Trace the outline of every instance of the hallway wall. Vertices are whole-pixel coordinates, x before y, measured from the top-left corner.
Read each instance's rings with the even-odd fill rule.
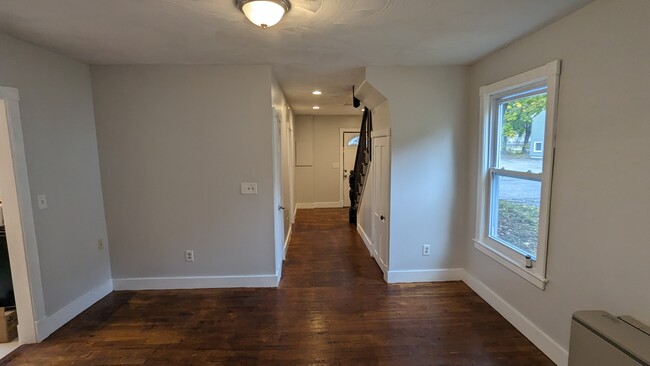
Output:
[[[302,157],[298,154],[306,154],[311,155],[310,163],[295,167],[296,197],[298,205],[302,208],[323,207],[341,207],[341,179],[339,167],[340,151],[339,138],[340,128],[360,128],[362,116],[327,116],[321,115],[315,116],[301,115],[296,117],[295,128],[296,154],[296,162],[300,163]],[[300,145],[306,150],[301,150]]]

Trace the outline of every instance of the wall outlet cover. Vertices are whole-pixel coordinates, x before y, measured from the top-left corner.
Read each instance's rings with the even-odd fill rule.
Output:
[[[251,182],[249,183],[241,183],[241,194],[244,195],[255,195],[258,193],[257,188],[257,183],[255,182]]]
[[[194,254],[193,250],[186,250],[185,253],[185,261],[188,262],[194,262]]]
[[[41,194],[37,195],[37,198],[39,209],[46,209],[48,208],[46,196],[45,194]]]
[[[425,256],[429,256],[430,254],[430,245],[426,244],[422,246],[422,255]]]

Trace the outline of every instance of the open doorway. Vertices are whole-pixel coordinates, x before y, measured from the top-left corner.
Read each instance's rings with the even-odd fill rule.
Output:
[[[354,166],[359,142],[360,134],[358,128],[341,128],[339,141],[340,143],[340,165],[341,187],[342,207],[350,207],[351,203],[349,192],[350,192],[349,179],[350,173],[354,170]]]
[[[7,246],[0,249],[0,283],[0,307],[5,307],[6,314],[13,311],[18,324],[11,332],[17,333],[17,338],[7,343],[0,343],[0,358],[24,343],[33,343],[38,340],[35,321],[36,315],[44,313],[34,221],[27,171],[19,109],[19,96],[17,89],[0,87],[0,199],[2,203],[2,220],[0,220],[0,231],[5,233],[5,240],[0,242],[0,246]]]

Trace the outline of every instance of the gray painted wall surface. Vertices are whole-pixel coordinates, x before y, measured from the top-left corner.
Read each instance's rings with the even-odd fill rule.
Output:
[[[107,66],[92,68],[92,76],[101,167],[106,207],[108,229],[112,239],[111,263],[114,278],[264,275],[274,274],[273,193],[271,69],[267,66]],[[258,182],[258,195],[240,195],[240,182]],[[184,262],[185,249],[195,250],[195,262]]]
[[[391,134],[390,244],[389,270],[423,270],[457,268],[463,267],[460,244],[465,236],[466,198],[465,184],[467,155],[466,134],[467,107],[466,90],[468,71],[467,67],[368,67],[366,71],[367,79],[378,91],[388,99],[390,120],[386,121],[385,112],[378,112],[384,127],[390,122]],[[425,243],[431,245],[431,256],[422,256],[422,247]]]
[[[45,314],[36,314],[36,320],[45,315],[49,316],[110,279],[109,248],[99,252],[97,243],[99,239],[107,240],[98,157],[89,67],[69,58],[58,55],[7,36],[0,33],[0,85],[17,88],[20,94],[20,110],[37,239],[45,309]],[[40,194],[46,194],[48,208],[40,211],[36,197]]]
[[[468,232],[463,243],[466,269],[561,345],[568,349],[571,314],[580,309],[603,309],[613,314],[628,314],[646,323],[650,323],[650,283],[648,279],[648,260],[650,253],[647,236],[650,176],[648,167],[650,124],[647,117],[650,113],[650,71],[650,42],[646,39],[650,31],[650,2],[645,0],[600,0],[489,56],[473,67],[470,92],[471,108],[468,146],[471,151],[468,173],[472,178],[466,186],[469,198]],[[551,209],[547,274],[549,281],[546,291],[542,291],[480,252],[473,247],[477,154],[475,146],[478,136],[478,88],[545,64],[555,59],[562,59],[562,72],[559,93],[557,140]]]
[[[341,128],[355,128],[360,129],[361,123],[361,116],[313,116],[301,115],[296,117],[296,142],[307,142],[311,145],[313,160],[311,166],[296,166],[296,194],[298,203],[332,203],[341,201],[341,177],[339,168],[335,168],[332,164],[339,164],[340,154],[340,147],[339,140]]]

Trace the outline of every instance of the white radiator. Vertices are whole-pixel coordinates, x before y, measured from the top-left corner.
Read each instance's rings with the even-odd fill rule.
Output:
[[[650,328],[627,316],[617,317],[603,311],[579,311],[573,315],[571,331],[569,359],[569,366],[650,366]]]

